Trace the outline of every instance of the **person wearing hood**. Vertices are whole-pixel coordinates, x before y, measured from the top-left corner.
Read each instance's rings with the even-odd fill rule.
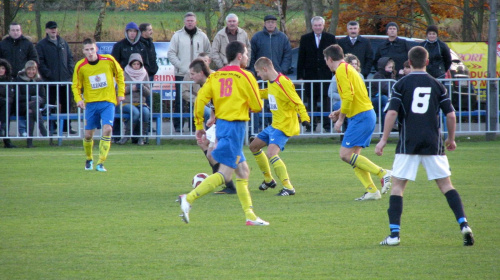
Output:
[[[17,98],[18,102],[17,106],[18,110],[18,116],[25,116],[28,121],[28,135],[31,137],[34,135],[34,126],[35,122],[38,122],[38,127],[42,136],[47,136],[47,132],[41,112],[39,109],[45,105],[46,101],[46,90],[45,85],[39,83],[42,79],[38,71],[38,67],[35,61],[30,60],[25,64],[25,68],[19,72],[17,76],[14,80],[15,82],[28,83],[33,83],[31,84],[21,84],[17,86]],[[33,148],[33,138],[27,138],[27,148]]]
[[[125,92],[125,98],[122,104],[121,109],[123,114],[129,114],[133,124],[130,124],[130,119],[125,121],[125,130],[124,135],[118,143],[121,145],[127,143],[130,138],[131,134],[138,125],[142,127],[141,132],[142,136],[148,134],[148,121],[150,117],[150,110],[146,102],[146,98],[151,94],[149,83],[142,83],[150,81],[142,59],[139,53],[133,53],[130,57],[127,65],[124,70],[125,81],[141,82],[136,84],[126,83]],[[144,138],[140,137],[138,140],[137,145],[144,145]]]
[[[144,44],[141,40],[141,32],[138,26],[135,22],[129,22],[125,28],[125,38],[113,45],[111,54],[120,65],[124,69],[128,65],[130,57],[132,53],[139,53],[144,61],[145,66],[149,67],[149,63],[148,50]]]
[[[12,104],[15,99],[14,87],[9,87],[8,85],[4,85],[0,84],[0,137],[7,137],[9,133],[9,126],[7,126],[11,112]],[[0,59],[0,82],[12,82],[12,68],[9,62],[4,59]],[[10,139],[4,138],[3,140],[5,148],[16,148],[16,146],[11,143]]]
[[[167,55],[175,70],[175,81],[183,81],[184,76],[189,73],[189,66],[192,61],[197,58],[200,53],[211,54],[211,44],[206,34],[196,26],[197,22],[196,16],[193,12],[189,12],[184,15],[184,27],[173,34]],[[181,93],[180,89],[175,96],[174,109],[173,107],[175,113],[181,113],[181,109],[184,105],[182,103]],[[173,125],[176,132],[181,132],[183,128],[184,122],[183,118],[173,118]],[[179,83],[175,87],[180,88]]]
[[[449,69],[452,62],[450,50],[448,46],[438,38],[438,29],[436,25],[429,25],[426,31],[426,40],[419,45],[423,47],[428,51],[429,55],[429,63],[426,68],[427,73],[437,79],[444,78],[446,73]]]
[[[380,118],[380,122],[383,131],[385,116],[384,109],[388,101],[389,92],[393,83],[389,80],[396,80],[395,63],[393,59],[389,57],[381,57],[377,63],[378,71],[374,74],[373,79],[386,79],[389,81],[376,81],[371,83],[371,99],[375,112]]]
[[[141,41],[141,32],[138,26],[135,22],[129,22],[125,28],[125,38],[118,42],[113,46],[111,54],[120,65],[123,70],[128,65],[131,54],[135,53],[139,53],[142,57],[143,65],[146,69],[149,67],[149,52],[143,41]],[[121,135],[121,124],[122,118],[118,119],[115,119],[112,135],[113,135],[113,142],[117,142],[121,140],[119,135]]]
[[[404,39],[398,37],[399,27],[397,23],[393,22],[389,22],[386,26],[386,34],[388,35],[388,39],[383,42],[376,51],[374,59],[374,63],[377,63],[381,57],[391,57],[395,64],[395,70],[398,75],[403,75],[403,63],[408,60],[408,53],[412,46]],[[378,66],[376,70],[379,70]]]

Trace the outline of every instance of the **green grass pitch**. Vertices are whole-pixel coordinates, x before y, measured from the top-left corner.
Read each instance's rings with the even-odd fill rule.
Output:
[[[210,194],[194,202],[190,216],[191,224],[184,224],[179,217],[180,209],[175,200],[178,195],[191,191],[191,177],[200,172],[210,173],[209,165],[194,142],[166,141],[160,146],[113,145],[106,164],[107,173],[83,170],[85,159],[80,141],[68,142],[62,147],[50,147],[36,140],[37,149],[0,149],[0,279],[498,279],[500,272],[500,190],[500,141],[484,142],[459,138],[457,150],[448,154],[452,171],[452,181],[461,195],[470,224],[475,234],[476,245],[464,248],[457,223],[443,196],[432,181],[427,181],[425,171],[420,169],[417,181],[409,184],[405,194],[400,247],[382,247],[377,244],[388,234],[388,194],[379,201],[358,202],[353,200],[364,192],[350,167],[338,158],[339,140],[325,139],[292,139],[281,156],[286,165],[298,194],[290,197],[276,197],[277,189],[262,192],[257,189],[262,179],[255,161],[246,147],[246,156],[251,169],[250,188],[256,214],[272,224],[268,227],[247,227],[237,196]],[[386,149],[383,158],[374,154],[374,143],[362,153],[384,168],[392,167],[395,145],[393,141]],[[24,142],[16,141],[17,146],[24,146]]]

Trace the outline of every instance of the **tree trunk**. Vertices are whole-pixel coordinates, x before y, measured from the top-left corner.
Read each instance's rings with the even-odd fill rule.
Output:
[[[101,41],[102,29],[103,22],[105,17],[107,4],[108,0],[101,0],[101,2],[100,13],[97,21],[95,30],[94,35],[94,39],[97,41]]]
[[[314,15],[317,16],[322,16],[325,10],[326,10],[322,0],[313,0],[312,7],[313,5]]]
[[[471,20],[470,19],[470,15],[469,0],[464,0],[463,10],[462,29],[462,41],[466,41],[464,42],[470,41],[470,24]]]
[[[332,3],[332,5],[330,9],[332,10],[332,16],[329,29],[328,32],[335,35],[339,20],[339,14],[340,4],[340,0],[333,0]]]
[[[312,32],[312,27],[311,20],[313,16],[312,0],[304,0],[304,14],[306,26],[306,31],[307,33]]]
[[[280,31],[288,35],[286,27],[286,16],[287,0],[276,0],[275,2],[278,8],[279,19],[280,25]]]
[[[43,0],[36,0],[35,5],[35,21],[37,32],[37,41],[40,41],[43,37],[42,33],[41,16],[41,10],[43,6]]]
[[[431,9],[430,11],[430,6],[427,0],[417,0],[418,3],[422,10],[427,23],[427,25],[433,25],[434,23],[432,16]]]
[[[482,41],[482,31],[483,27],[484,13],[485,9],[484,8],[485,0],[479,0],[478,2],[477,11],[478,9],[477,16],[477,20],[478,18],[477,25],[477,32],[476,41]]]
[[[216,30],[219,30],[223,28],[224,26],[225,16],[226,18],[227,13],[225,0],[218,0],[219,12],[219,17],[217,22],[217,26]]]
[[[4,15],[4,34],[8,34],[9,30],[9,25],[12,21],[11,16],[11,8],[10,1],[3,1]]]
[[[206,27],[206,34],[208,38],[212,38],[212,33],[211,14],[211,9],[210,0],[204,0],[204,12]]]

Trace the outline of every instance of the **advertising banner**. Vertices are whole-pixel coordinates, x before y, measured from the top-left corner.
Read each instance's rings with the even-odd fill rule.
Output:
[[[162,82],[175,81],[174,66],[170,62],[167,56],[167,53],[169,48],[170,42],[154,42],[155,47],[157,56],[157,63],[159,68],[157,72],[154,77],[154,81]],[[162,100],[174,100],[176,92],[175,88],[175,84],[171,83],[154,83],[152,90],[154,93],[158,93],[162,96]],[[98,54],[111,54],[112,49],[115,42],[97,42]]]
[[[467,43],[457,42],[447,42],[447,44],[451,49],[455,51],[463,62],[465,66],[469,69],[470,74],[470,78],[474,79],[477,78],[481,79],[483,78],[487,78],[488,56],[488,47],[487,43],[483,42],[471,42]],[[477,87],[479,82],[479,89],[481,93],[481,99],[483,99],[484,101],[487,84],[486,86],[486,81],[472,81],[472,86]],[[496,48],[496,78],[500,77],[500,41]]]

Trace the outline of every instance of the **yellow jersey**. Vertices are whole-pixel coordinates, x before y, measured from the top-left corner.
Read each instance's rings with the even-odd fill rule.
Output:
[[[341,113],[345,114],[349,118],[350,118],[360,113],[373,109],[372,103],[370,99],[364,82],[357,71],[350,65],[346,62],[341,62],[335,73],[338,91],[341,99]]]
[[[125,90],[124,74],[121,67],[111,55],[98,55],[98,63],[93,65],[85,58],[77,62],[74,69],[72,89],[75,102],[77,103],[82,100],[86,103],[105,101],[117,104],[117,94],[114,82],[115,80],[118,87],[118,96],[124,96]],[[83,97],[82,94],[82,87],[83,89]]]
[[[215,115],[217,119],[222,119],[228,121],[246,121],[250,120],[249,111],[258,112],[262,111],[262,101],[260,98],[257,81],[251,73],[237,66],[227,66],[209,75],[205,83],[198,92],[198,95],[195,101],[195,109],[194,113],[196,129],[199,130],[203,129],[203,121],[204,107],[211,99],[215,109]]]
[[[298,135],[300,132],[299,115],[301,122],[306,121],[310,121],[307,111],[302,101],[298,95],[293,84],[290,79],[283,74],[279,73],[278,77],[273,81],[268,81],[268,88],[259,90],[261,98],[269,100],[269,106],[273,117],[272,120],[272,127],[279,130],[289,137],[291,136]]]

